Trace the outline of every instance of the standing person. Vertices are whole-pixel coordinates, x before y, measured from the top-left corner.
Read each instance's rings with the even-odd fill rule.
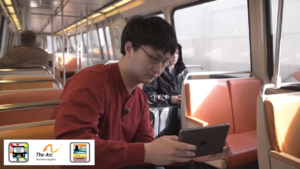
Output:
[[[231,154],[230,146],[226,144],[222,153],[217,155],[194,158],[196,146],[178,142],[176,136],[166,136],[155,140],[152,128],[149,119],[149,109],[146,96],[143,92],[137,85],[140,83],[150,83],[161,74],[165,67],[169,65],[171,56],[175,53],[177,43],[175,31],[172,26],[162,19],[158,17],[151,17],[147,18],[139,16],[131,19],[124,28],[121,39],[121,52],[123,56],[119,63],[107,65],[100,64],[82,70],[69,79],[60,98],[61,102],[59,107],[55,109],[51,117],[56,119],[55,123],[54,134],[56,139],[95,139],[95,166],[89,168],[113,169],[126,167],[127,168],[146,168],[142,164],[163,165],[168,165],[176,163],[185,163],[194,160],[200,162],[223,158]],[[61,168],[68,168],[66,165]],[[77,168],[71,165],[70,168]]]
[[[9,51],[5,53],[1,59],[0,60],[0,69],[13,68],[28,66],[43,66],[48,67],[48,62],[49,58],[48,57],[48,53],[43,50],[35,45],[36,41],[36,36],[34,32],[29,30],[24,30],[21,34],[21,41],[22,45],[18,47],[15,47]]]

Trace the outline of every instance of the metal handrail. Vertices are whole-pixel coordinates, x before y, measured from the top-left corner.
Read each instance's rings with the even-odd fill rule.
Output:
[[[42,126],[55,124],[55,120],[47,120],[43,121],[32,122],[26,123],[16,124],[10,125],[0,126],[0,131],[14,130],[19,129],[27,128],[31,127]]]
[[[25,66],[21,67],[17,67],[14,69],[36,69],[34,68],[43,69],[47,69],[46,66]]]
[[[267,89],[279,89],[275,87],[277,86],[276,85],[272,83],[273,84],[266,84],[262,86],[260,92],[260,96],[264,96]],[[281,83],[281,87],[285,87],[296,86],[300,86],[300,82],[293,82],[291,83]]]
[[[36,68],[28,67],[29,68],[24,68],[10,69],[0,69],[0,72],[10,72],[25,71],[45,71],[49,74],[47,75],[52,75],[51,71],[47,70],[49,69],[40,68]]]
[[[204,67],[201,65],[187,65],[185,66],[189,68],[190,67],[200,67],[201,70],[204,70]]]
[[[118,63],[120,61],[118,60],[110,60],[103,65],[107,65],[113,63]]]
[[[209,75],[224,74],[241,74],[250,73],[250,74],[253,72],[249,71],[211,71],[207,72],[191,72],[186,75],[185,80],[187,80],[189,76],[194,75]]]
[[[59,100],[55,100],[51,101],[46,101],[38,102],[22,103],[10,104],[6,104],[0,105],[0,113],[3,112],[11,111],[16,110],[24,110],[33,109],[42,108],[57,107],[59,106],[61,101]]]
[[[63,88],[60,82],[56,79],[32,79],[28,80],[0,80],[0,84],[7,84],[22,83],[37,82],[54,82],[57,86],[59,88]]]

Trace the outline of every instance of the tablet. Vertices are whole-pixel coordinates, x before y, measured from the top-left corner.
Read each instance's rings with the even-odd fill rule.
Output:
[[[196,155],[195,157],[197,157],[215,154],[221,153],[223,150],[224,145],[230,125],[231,124],[220,124],[222,125],[218,125],[188,129],[186,129],[180,130],[178,141],[194,145],[197,147],[197,150],[195,151]]]

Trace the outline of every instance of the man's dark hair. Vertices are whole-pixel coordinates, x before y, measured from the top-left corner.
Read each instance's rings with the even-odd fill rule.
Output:
[[[169,53],[173,55],[175,53],[177,45],[177,39],[176,34],[172,26],[163,19],[155,16],[149,17],[140,16],[136,16],[129,20],[124,29],[122,33],[121,42],[121,52],[124,56],[126,54],[125,49],[125,44],[128,40],[133,43],[133,49],[136,50],[140,47],[137,45],[147,45],[151,46],[154,50],[158,50],[163,52],[164,54]]]
[[[21,43],[24,44],[34,44],[36,41],[36,36],[34,32],[29,30],[24,30],[23,32],[22,30],[21,37]]]

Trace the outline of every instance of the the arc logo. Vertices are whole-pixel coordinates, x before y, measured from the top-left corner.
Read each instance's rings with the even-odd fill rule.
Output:
[[[22,162],[20,163],[28,162],[29,158],[29,144],[25,142],[12,142],[10,143],[9,144],[9,149],[8,147],[9,155],[9,161],[12,162]]]
[[[61,143],[60,147],[53,151],[52,146],[52,144],[48,144],[44,149],[43,151],[44,153],[47,149],[48,151],[48,147],[49,149],[52,153],[56,153],[62,145]]]

